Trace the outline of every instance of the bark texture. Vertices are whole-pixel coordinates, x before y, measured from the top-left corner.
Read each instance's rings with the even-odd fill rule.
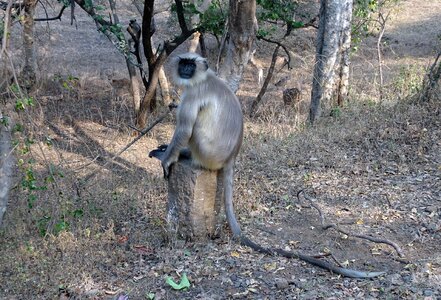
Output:
[[[349,80],[349,61],[351,20],[352,14],[352,0],[321,0],[319,19],[319,29],[317,34],[316,51],[316,61],[314,69],[313,85],[311,94],[310,121],[312,124],[324,112],[328,112],[334,104],[342,104],[347,97]]]
[[[169,232],[173,238],[177,237],[189,240],[199,240],[219,235],[223,222],[222,213],[222,183],[218,178],[217,172],[193,168],[191,164],[190,160],[180,160],[172,165],[170,175],[168,182],[168,190],[167,219]]]
[[[337,65],[339,68],[338,72],[339,76],[339,83],[337,89],[337,103],[340,107],[346,102],[349,90],[349,80],[350,76],[349,71],[350,64],[351,38],[352,9],[353,4],[352,1],[345,1],[342,11],[342,22],[340,46],[340,54],[341,52],[339,63]]]
[[[9,193],[11,186],[12,182],[11,178],[12,174],[13,161],[11,151],[11,133],[10,129],[11,127],[10,122],[8,125],[0,124],[0,228],[2,224],[3,217],[7,207],[9,197]],[[0,119],[4,118],[2,110],[0,111]]]
[[[229,5],[230,10],[229,15],[228,33],[226,45],[226,51],[224,60],[219,70],[219,76],[227,82],[233,92],[237,92],[244,70],[244,69],[250,58],[251,52],[257,29],[257,21],[255,16],[256,12],[256,0],[244,0],[240,1],[234,0],[230,0]]]
[[[32,88],[36,82],[36,63],[34,47],[34,17],[37,0],[24,0],[23,30],[23,42],[24,60],[25,58],[24,66],[22,72],[22,77],[24,86],[28,89]]]
[[[135,117],[139,113],[141,101],[140,90],[140,85],[137,76],[136,69],[128,57],[125,58],[130,80],[131,92],[133,99],[134,107],[134,111]],[[109,0],[109,3],[112,13],[114,25],[120,25],[118,14],[116,12],[116,4],[114,0]],[[127,46],[128,42],[124,35],[121,35],[122,42]]]

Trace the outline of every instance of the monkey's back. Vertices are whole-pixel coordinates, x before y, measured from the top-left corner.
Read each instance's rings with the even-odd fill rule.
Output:
[[[197,86],[189,89],[185,96],[184,101],[193,101],[196,99],[201,99],[202,103],[195,123],[193,127],[192,134],[189,142],[189,146],[195,161],[202,166],[209,169],[219,169],[227,162],[235,159],[242,143],[243,129],[243,116],[240,104],[237,98],[224,82],[210,72],[205,81]]]

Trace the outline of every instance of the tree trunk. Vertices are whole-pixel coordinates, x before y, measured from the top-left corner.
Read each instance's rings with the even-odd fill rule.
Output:
[[[266,78],[260,91],[258,95],[254,100],[252,103],[249,114],[251,118],[252,117],[253,117],[257,109],[257,108],[266,92],[268,85],[272,78],[278,53],[280,47],[281,46],[277,45],[273,52],[270,68],[269,69]]]
[[[10,38],[11,16],[11,12],[13,0],[9,0],[4,14],[3,35],[0,39],[1,43],[0,42],[1,47],[0,52],[0,92],[2,92],[6,89],[10,82],[10,78],[13,76],[9,66],[8,60],[9,42]]]
[[[37,3],[37,0],[24,0],[23,30],[23,43],[24,57],[25,61],[22,73],[23,84],[25,88],[30,89],[33,87],[36,82],[36,62],[34,48],[34,19],[35,7]]]
[[[133,99],[134,110],[134,114],[135,116],[139,114],[141,102],[140,88],[140,84],[137,75],[135,66],[130,62],[128,58],[126,58],[126,62],[128,70],[131,86],[131,92]]]
[[[349,58],[350,36],[352,9],[352,0],[321,0],[319,19],[319,29],[317,34],[316,55],[316,61],[314,69],[313,84],[311,94],[311,100],[309,120],[312,123],[325,112],[329,112],[332,106],[345,99],[347,95],[349,76]],[[337,95],[337,103],[332,103],[332,101]]]
[[[164,106],[168,106],[171,102],[171,98],[169,85],[168,80],[163,67],[161,67],[159,71],[159,83],[161,91],[161,94]]]
[[[142,130],[146,126],[147,118],[147,114],[153,111],[156,107],[156,88],[159,80],[160,72],[161,68],[165,62],[168,56],[166,52],[162,51],[153,64],[149,65],[149,77],[148,86],[145,95],[141,104],[140,110],[136,118],[136,123],[138,128]]]
[[[345,1],[342,14],[342,24],[340,48],[341,48],[340,62],[339,66],[340,68],[339,73],[339,84],[337,88],[337,102],[338,106],[342,106],[347,100],[349,89],[349,80],[350,74],[349,74],[351,43],[351,34],[352,10],[353,0],[349,1]]]
[[[134,110],[135,116],[139,113],[141,100],[140,93],[140,85],[138,80],[135,66],[130,61],[129,57],[125,58],[129,75],[131,87],[131,92],[133,100],[134,106]],[[120,25],[118,14],[116,12],[116,8],[115,1],[113,0],[109,0],[109,4],[112,12],[113,20],[114,25]],[[128,44],[126,39],[124,35],[121,35],[121,38],[124,39],[123,41],[126,46]]]
[[[255,16],[256,12],[256,0],[246,0],[240,1],[234,0],[230,0],[229,5],[230,10],[229,14],[228,33],[226,48],[226,54],[223,63],[219,70],[219,76],[227,82],[233,92],[237,92],[244,70],[244,69],[249,60],[257,28],[257,21]]]
[[[0,121],[8,120],[4,123],[0,123],[0,228],[3,220],[3,216],[6,211],[7,206],[8,202],[9,191],[10,191],[12,182],[11,178],[12,174],[13,162],[11,151],[11,121],[4,114],[3,108],[0,112]]]
[[[214,237],[220,235],[222,226],[224,221],[223,214],[223,207],[222,194],[223,188],[222,181],[218,177],[218,172],[194,168],[191,164],[190,160],[182,159],[171,166],[171,170],[168,182],[168,191],[167,216],[168,230],[171,236],[172,240],[177,237],[187,240],[202,240],[208,237]]]

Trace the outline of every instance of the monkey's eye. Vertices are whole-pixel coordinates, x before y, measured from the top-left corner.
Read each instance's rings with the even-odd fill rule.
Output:
[[[178,73],[181,78],[188,79],[192,78],[193,74],[194,75],[196,67],[196,64],[194,60],[186,59],[181,59],[179,62]]]

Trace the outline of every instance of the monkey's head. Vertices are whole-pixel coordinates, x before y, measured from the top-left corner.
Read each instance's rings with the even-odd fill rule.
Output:
[[[188,53],[180,55],[176,58],[174,80],[178,85],[185,86],[193,86],[205,80],[209,69],[206,59],[202,57],[195,53]]]

